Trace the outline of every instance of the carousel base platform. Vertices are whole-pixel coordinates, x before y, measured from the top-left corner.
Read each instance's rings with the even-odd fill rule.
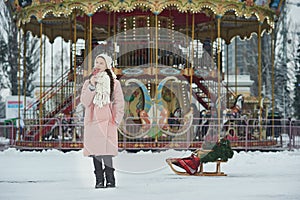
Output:
[[[188,142],[190,143],[184,142],[157,142],[119,142],[119,151],[126,150],[135,150],[133,151],[142,150],[165,150],[169,149],[182,150],[193,150],[198,149],[202,147],[202,142]],[[21,150],[39,150],[56,149],[64,151],[79,150],[83,148],[83,142],[61,141],[16,141],[14,145],[9,146]],[[248,141],[247,143],[244,141],[231,141],[232,149],[237,151],[250,150],[275,151],[285,150],[279,146],[276,141],[272,141],[268,140],[266,141],[262,140],[260,141]]]

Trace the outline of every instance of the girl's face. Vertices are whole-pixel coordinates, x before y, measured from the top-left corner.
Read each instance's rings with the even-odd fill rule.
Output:
[[[101,72],[102,72],[106,69],[107,69],[106,61],[103,59],[105,58],[99,57],[95,60],[94,71]]]

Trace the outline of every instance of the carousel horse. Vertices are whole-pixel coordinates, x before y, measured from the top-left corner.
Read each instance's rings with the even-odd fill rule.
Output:
[[[208,113],[209,112],[205,109],[200,111],[200,116],[199,116],[200,118],[199,125],[197,125],[196,135],[195,140],[197,140],[197,141],[204,137],[206,134],[208,129],[209,121],[207,117]]]
[[[119,129],[120,133],[125,137],[132,139],[144,138],[152,134],[153,127],[157,126],[162,133],[162,135],[175,136],[186,133],[190,128],[192,124],[193,117],[192,113],[192,109],[188,112],[182,118],[182,110],[180,109],[176,110],[175,115],[177,116],[178,124],[180,121],[180,127],[176,130],[171,130],[169,123],[170,118],[167,111],[164,107],[165,102],[163,100],[163,89],[168,81],[179,81],[176,77],[172,76],[168,76],[161,81],[158,86],[154,103],[151,99],[151,96],[145,84],[141,81],[137,79],[130,79],[125,82],[125,85],[128,86],[131,84],[137,85],[142,91],[144,101],[142,110],[140,114],[139,118],[141,122],[142,128],[137,131],[132,132],[130,128],[130,124],[127,125],[123,120]],[[158,116],[158,119],[154,118],[154,116]]]
[[[261,121],[265,118],[264,117],[263,115],[265,114],[264,106],[263,104],[264,102],[264,98],[261,98],[261,100],[259,106],[257,115],[258,117],[259,122],[263,122]]]
[[[174,112],[170,114],[170,119],[169,117],[168,123],[169,123],[171,127],[176,127],[178,129],[180,128],[181,120],[180,120],[182,116],[182,110],[180,108],[176,108]]]
[[[180,120],[181,120],[181,124],[179,125],[177,129],[175,129],[171,128],[171,124],[170,123],[170,128],[166,130],[164,130],[159,127],[162,132],[167,135],[172,136],[177,136],[185,134],[188,130],[189,131],[192,125],[193,121],[193,108],[189,108],[191,109],[185,114],[184,115]],[[173,118],[169,118],[168,121],[169,124],[171,119]]]
[[[266,116],[265,116],[264,99],[265,98],[261,98],[260,102],[259,103],[256,115],[256,119],[254,119],[253,124],[252,122],[254,128],[253,129],[253,134],[251,139],[259,139],[261,136],[263,130],[266,129],[264,121]]]
[[[141,110],[139,113],[140,118],[141,122],[141,125],[143,130],[147,130],[151,128],[151,122],[149,118],[148,114],[145,110]]]
[[[234,105],[229,109],[225,109],[223,112],[223,129],[226,133],[228,139],[232,141],[234,140],[238,140],[239,138],[237,134],[238,133],[238,129],[235,125],[244,123],[245,120],[243,119],[242,121],[238,119],[242,118],[242,112],[241,112],[243,105],[244,101],[244,97],[241,94],[236,97]]]
[[[161,130],[163,134],[170,136],[177,136],[185,133],[189,130],[192,125],[193,119],[193,108],[190,109],[187,113],[183,114],[183,110],[179,107],[174,110],[174,112],[170,114],[170,117],[164,119],[166,122],[166,119],[168,123],[170,128],[164,129],[159,126],[160,132]],[[173,76],[169,76],[165,78],[159,83],[159,84],[157,88],[156,101],[160,108],[164,107],[163,98],[163,89],[168,81],[178,81],[178,78]],[[172,128],[172,125],[177,128]],[[164,110],[160,109],[160,112]],[[163,113],[160,114],[163,115]]]
[[[122,120],[121,125],[118,129],[121,134],[125,137],[131,139],[137,139],[142,138],[147,135],[150,130],[152,126],[152,120],[150,112],[152,105],[153,105],[150,94],[147,88],[143,82],[137,79],[129,79],[125,82],[125,86],[128,86],[137,85],[142,91],[144,101],[143,103],[143,107],[140,107],[141,111],[138,112],[139,118],[141,122],[141,129],[132,129],[132,117],[129,117],[129,125],[127,121],[128,120]]]
[[[240,118],[241,116],[241,112],[243,105],[244,101],[244,97],[240,94],[236,97],[235,101],[234,106],[233,106],[229,109],[225,109],[223,112],[223,124],[226,124],[230,119],[235,118]]]
[[[162,128],[160,129],[167,130],[171,127],[169,127],[168,118],[168,110],[166,108],[162,108],[161,112],[160,113],[159,122],[159,126]]]

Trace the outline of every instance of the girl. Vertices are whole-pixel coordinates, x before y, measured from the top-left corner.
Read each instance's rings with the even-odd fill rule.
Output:
[[[85,156],[92,156],[95,170],[94,171],[96,178],[96,183],[95,188],[115,187],[115,183],[114,170],[112,161],[112,157],[117,155],[118,151],[118,140],[117,127],[123,118],[124,112],[124,98],[120,82],[116,78],[116,76],[112,70],[112,58],[105,54],[100,54],[95,59],[93,72],[89,77],[89,79],[85,81],[83,86],[80,99],[85,108],[84,127],[84,147],[83,152]]]

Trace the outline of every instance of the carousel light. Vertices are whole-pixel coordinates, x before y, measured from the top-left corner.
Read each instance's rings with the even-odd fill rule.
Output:
[[[149,30],[150,24],[150,17],[148,15],[147,20],[147,26]]]
[[[127,27],[126,24],[126,18],[124,18],[124,26],[125,36],[126,34]]]

